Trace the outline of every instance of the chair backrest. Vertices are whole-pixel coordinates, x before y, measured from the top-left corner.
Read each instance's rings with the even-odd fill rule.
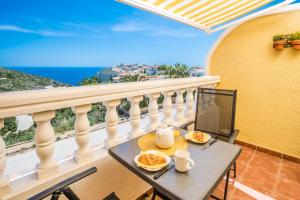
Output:
[[[197,103],[196,115],[195,124],[195,130],[197,130],[214,134],[222,136],[229,137],[233,134],[234,130],[235,119],[236,101],[237,91],[235,90],[211,89],[209,88],[198,88]]]

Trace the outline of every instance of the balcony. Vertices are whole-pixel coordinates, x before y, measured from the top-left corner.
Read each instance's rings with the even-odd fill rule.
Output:
[[[1,190],[3,199],[23,199],[89,167],[94,166],[98,167],[98,172],[71,186],[81,198],[88,199],[102,198],[111,192],[116,192],[121,199],[137,199],[146,194],[151,195],[151,186],[146,183],[110,157],[107,153],[107,148],[140,136],[148,131],[155,130],[159,124],[163,122],[179,127],[194,121],[195,100],[193,93],[197,87],[216,87],[220,82],[220,78],[216,76],[205,76],[207,77],[162,80],[133,83],[123,83],[107,85],[50,89],[35,91],[6,93],[1,95],[0,105],[5,105],[0,108],[3,127],[3,118],[25,114],[31,114],[37,125],[35,136],[35,149],[29,150],[23,158],[21,153],[14,158],[20,158],[20,163],[13,161],[9,158],[9,165],[6,167],[5,146],[2,139],[1,145],[2,157],[2,186]],[[299,164],[282,158],[282,154],[269,154],[263,149],[242,142],[238,142],[243,148],[242,154],[238,160],[237,169],[238,178],[229,186],[229,195],[232,199],[251,198],[247,193],[255,193],[263,199],[276,196],[281,191],[280,187],[286,184],[281,177],[291,178],[292,182],[290,186],[295,193],[299,192],[293,184],[297,177],[292,175],[298,173]],[[54,110],[71,107],[76,115],[75,136],[61,141],[56,141],[50,121],[54,116]],[[97,131],[89,132],[90,127],[87,115],[92,103],[103,102],[107,109],[106,116],[106,127]],[[131,116],[129,121],[120,123],[116,109],[122,98],[128,98],[132,105],[130,111]],[[140,109],[139,104],[144,94],[150,98],[149,113],[144,119],[140,119]],[[22,159],[28,165],[20,168],[27,169],[25,174],[11,175],[17,173],[9,167],[16,169],[15,164],[22,164]],[[157,99],[160,94],[164,95],[163,107],[158,109]],[[215,195],[222,195],[224,182],[215,191]],[[171,96],[176,93],[176,103],[172,105]],[[267,175],[271,171],[275,176],[274,180]],[[258,170],[265,161],[270,164]],[[71,142],[76,143],[76,147],[72,147]],[[135,184],[137,186],[133,189],[129,186]],[[258,177],[260,184],[255,183]],[[186,91],[186,98],[182,97]],[[26,162],[26,158],[33,159]],[[8,171],[11,179],[6,175]],[[30,169],[36,165],[35,170]]]
[[[299,26],[299,4],[244,22],[224,32],[216,43],[207,57],[208,76],[196,78],[172,79],[127,83],[67,88],[61,88],[0,94],[0,128],[4,126],[4,119],[13,116],[28,114],[32,116],[36,124],[34,147],[20,154],[6,156],[6,147],[1,137],[0,142],[0,199],[25,199],[59,182],[92,166],[97,166],[98,172],[70,186],[83,199],[101,199],[113,191],[122,199],[142,199],[151,198],[152,187],[108,155],[108,148],[136,138],[155,129],[162,123],[180,127],[193,122],[195,117],[195,92],[199,87],[238,89],[236,125],[241,131],[236,144],[242,147],[242,152],[237,161],[237,178],[230,177],[228,199],[298,199],[300,192],[299,110],[299,62],[300,52],[289,48],[279,51],[272,48],[271,36],[279,31],[289,33],[296,31]],[[76,115],[75,136],[57,141],[50,120],[54,117],[55,111],[63,108],[71,108]],[[92,104],[102,102],[106,108],[105,125],[100,129],[92,130],[87,116]],[[129,120],[121,120],[118,116],[116,109],[121,100],[127,98],[131,104]],[[145,94],[149,99],[148,114],[142,116],[139,104]],[[214,196],[222,196],[225,180],[214,191]],[[157,100],[160,95],[164,96],[163,105],[158,105]],[[176,100],[171,98],[176,93]]]

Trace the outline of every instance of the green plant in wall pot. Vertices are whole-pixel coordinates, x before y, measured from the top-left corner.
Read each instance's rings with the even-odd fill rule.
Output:
[[[294,32],[296,33],[292,33],[289,38],[290,38],[293,49],[298,50],[300,50],[300,32]]]
[[[285,46],[285,38],[283,34],[277,34],[273,36],[273,47],[278,50],[282,50]]]

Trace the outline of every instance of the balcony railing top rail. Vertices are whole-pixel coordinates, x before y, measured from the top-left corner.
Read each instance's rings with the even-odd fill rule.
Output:
[[[41,112],[49,110],[55,110],[68,107],[107,101],[124,98],[132,97],[140,95],[162,92],[187,88],[216,83],[220,81],[219,76],[203,76],[205,77],[185,78],[158,80],[139,82],[121,83],[86,86],[63,88],[54,88],[39,90],[35,90],[15,92],[0,93],[0,118],[2,118],[37,112]]]

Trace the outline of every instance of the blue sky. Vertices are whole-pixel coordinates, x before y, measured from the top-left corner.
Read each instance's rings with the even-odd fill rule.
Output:
[[[191,65],[204,66],[205,57],[209,49],[221,32],[209,35],[199,30],[131,7],[112,0],[28,0],[24,1],[16,0],[0,0],[0,66],[109,66],[122,63],[171,64],[179,62]]]

